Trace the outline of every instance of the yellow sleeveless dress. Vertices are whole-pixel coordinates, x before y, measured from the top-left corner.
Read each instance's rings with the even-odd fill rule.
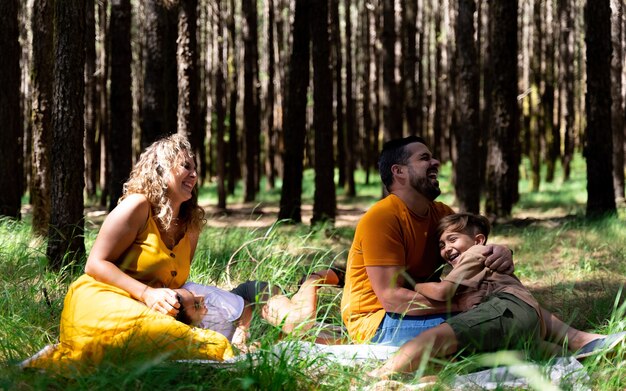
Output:
[[[222,360],[234,356],[230,344],[224,336],[211,330],[194,328],[177,321],[172,317],[153,311],[131,297],[126,291],[98,281],[85,273],[71,285],[64,301],[60,327],[60,342],[44,350],[26,362],[24,366],[64,370],[78,370],[91,367],[105,359],[123,363],[130,359],[153,359],[157,356],[172,359],[201,359]],[[190,270],[190,244],[188,235],[184,236],[171,251],[163,242],[151,213],[144,229],[117,264],[125,273],[155,288],[180,288],[187,278]]]

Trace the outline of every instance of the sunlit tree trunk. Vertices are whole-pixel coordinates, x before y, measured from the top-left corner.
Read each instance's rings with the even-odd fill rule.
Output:
[[[346,180],[346,150],[344,133],[345,129],[343,98],[343,84],[342,69],[343,65],[342,54],[342,43],[340,29],[339,0],[330,0],[330,29],[332,66],[334,71],[333,90],[335,94],[335,110],[336,142],[338,174],[337,187],[344,187]]]
[[[83,201],[84,179],[84,149],[83,145],[84,131],[84,74],[85,48],[84,35],[85,5],[83,0],[68,0],[56,2],[55,9],[54,41],[55,45],[54,56],[55,60],[52,117],[52,136],[53,142],[51,150],[51,213],[48,237],[47,255],[50,261],[50,266],[56,271],[61,270],[64,263],[81,259],[85,254],[84,240]]]
[[[513,203],[516,197],[519,177],[518,169],[519,127],[519,118],[517,100],[517,0],[495,0],[489,3],[489,22],[491,26],[489,44],[491,52],[490,58],[492,83],[491,88],[492,109],[490,118],[487,165],[487,190],[486,211],[488,215],[505,218],[511,215]]]
[[[480,153],[478,143],[480,135],[479,124],[479,76],[477,63],[476,44],[474,38],[474,15],[476,11],[476,4],[474,0],[458,0],[459,12],[457,21],[456,36],[457,51],[458,55],[459,91],[458,107],[459,113],[459,125],[456,137],[457,152],[458,154],[455,166],[455,191],[459,206],[459,210],[474,213],[480,213],[480,171],[476,167],[474,163]]]
[[[47,234],[51,206],[50,202],[50,164],[49,157],[51,145],[52,105],[53,84],[52,73],[54,65],[53,58],[53,20],[49,17],[53,12],[54,5],[53,0],[42,0],[34,3],[31,26],[33,35],[32,72],[32,115],[33,127],[32,170],[30,188],[32,211],[32,228],[33,232],[42,236]]]
[[[201,151],[204,147],[204,131],[197,128],[198,122],[198,82],[199,78],[197,44],[197,0],[181,0],[179,5],[178,20],[177,59],[178,100],[177,105],[177,133],[187,136],[196,157],[201,157]],[[199,172],[199,177],[204,177],[204,172]]]

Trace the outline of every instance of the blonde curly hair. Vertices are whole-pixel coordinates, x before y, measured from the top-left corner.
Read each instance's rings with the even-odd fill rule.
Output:
[[[184,135],[173,134],[156,141],[152,144],[141,154],[139,159],[131,171],[129,179],[123,184],[123,194],[118,201],[120,202],[131,194],[143,194],[151,204],[152,212],[157,222],[163,230],[168,231],[174,219],[170,198],[167,195],[167,183],[171,170],[178,165],[183,165],[188,158],[194,158],[190,143]],[[178,218],[178,224],[182,225],[185,230],[199,231],[206,222],[204,209],[198,205],[197,185],[192,191],[192,197],[181,205]]]

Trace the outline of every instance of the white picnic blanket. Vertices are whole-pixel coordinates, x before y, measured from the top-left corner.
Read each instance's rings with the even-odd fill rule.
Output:
[[[591,389],[587,386],[589,382],[589,377],[581,363],[572,357],[559,357],[551,365],[521,364],[494,368],[464,375],[455,376],[450,385],[453,390],[476,389],[491,390],[504,387],[548,390],[552,385],[557,390],[564,387],[576,391],[586,391]],[[331,364],[338,364],[346,366],[353,366],[368,363],[373,364],[373,368],[392,356],[398,349],[398,347],[379,345],[324,345],[301,341],[282,341],[271,347],[270,351],[259,351],[247,354],[243,354],[222,362],[207,360],[182,360],[189,363],[202,364],[224,367],[240,361],[249,361],[256,362],[270,360],[309,360],[312,372],[324,372]],[[412,385],[405,385],[410,389]]]

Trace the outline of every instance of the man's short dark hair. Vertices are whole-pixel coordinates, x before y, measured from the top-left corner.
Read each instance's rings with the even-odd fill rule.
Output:
[[[403,138],[395,139],[388,141],[384,144],[378,160],[378,168],[381,179],[385,187],[389,190],[389,188],[393,182],[393,176],[391,171],[391,167],[396,164],[406,164],[410,156],[405,147],[410,144],[415,143],[421,143],[426,145],[425,140],[421,137],[413,135]]]

